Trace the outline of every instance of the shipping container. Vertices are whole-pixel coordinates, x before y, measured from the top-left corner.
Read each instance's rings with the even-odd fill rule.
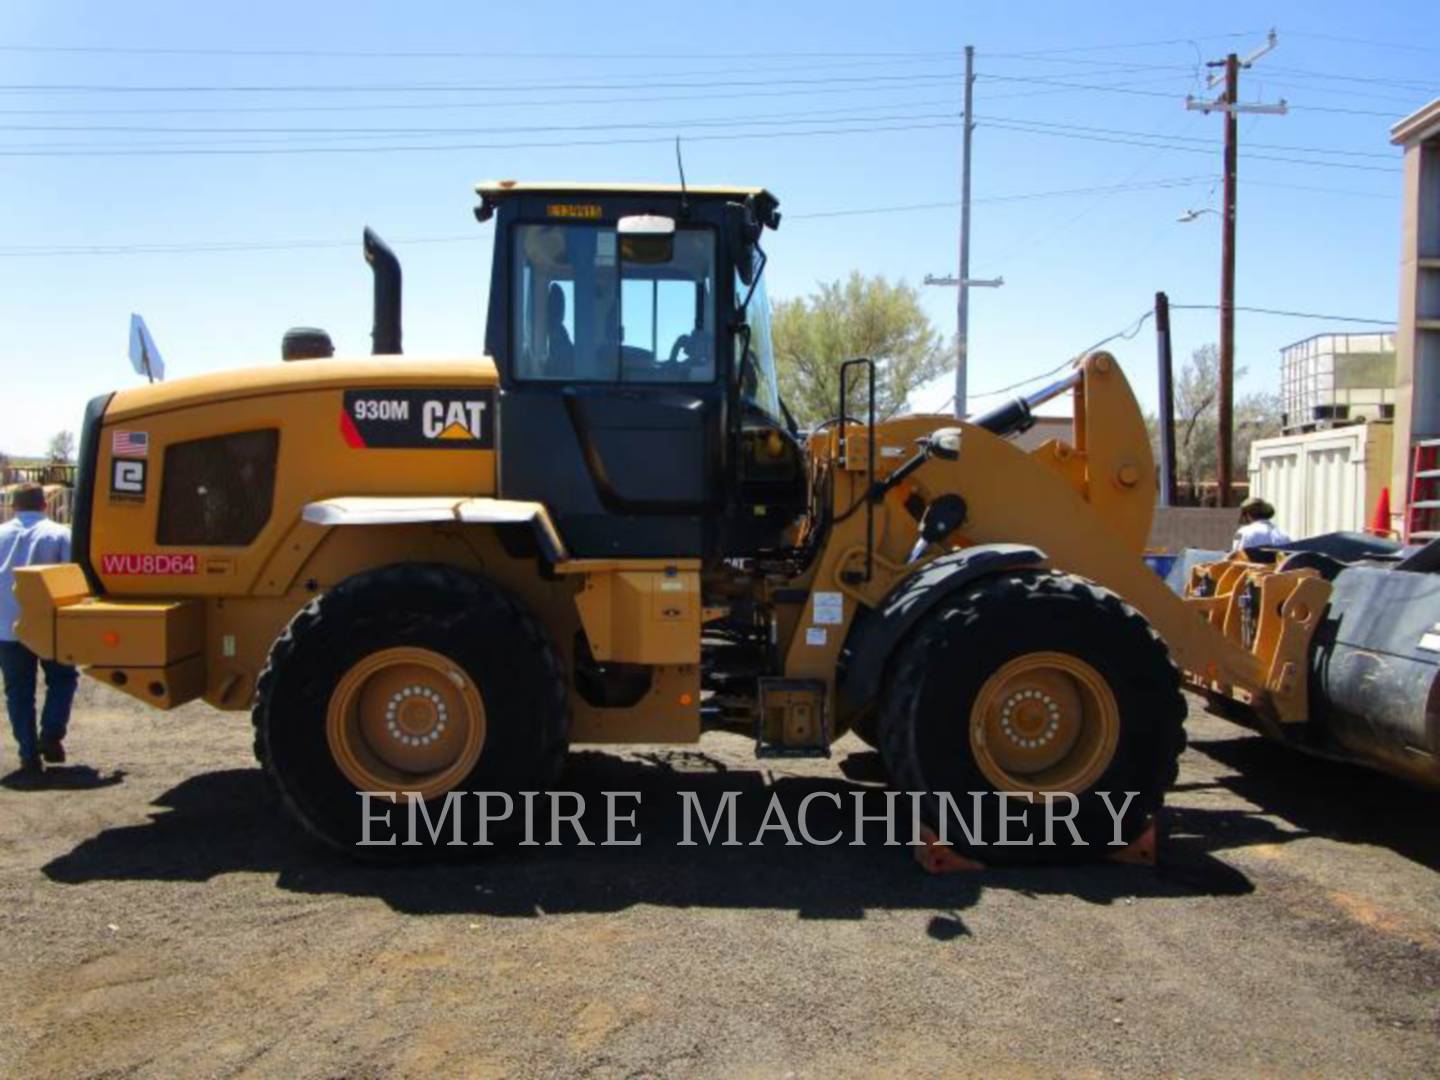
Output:
[[[1254,441],[1250,447],[1249,474],[1251,492],[1276,507],[1275,524],[1295,539],[1336,531],[1364,531],[1369,525],[1381,492],[1390,479],[1393,426],[1388,423],[1365,423]]]

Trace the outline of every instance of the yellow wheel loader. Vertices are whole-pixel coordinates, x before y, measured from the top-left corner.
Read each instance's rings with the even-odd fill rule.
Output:
[[[846,363],[834,419],[800,432],[779,399],[765,292],[763,235],[780,224],[777,200],[763,189],[518,183],[481,184],[477,217],[494,225],[493,263],[483,357],[432,360],[400,356],[400,269],[391,251],[367,230],[365,252],[375,276],[374,357],[337,360],[323,331],[287,334],[283,363],[124,390],[92,401],[84,418],[72,564],[21,571],[19,636],[37,654],[84,666],[92,677],[163,709],[200,698],[221,709],[253,711],[257,754],[291,813],[323,842],[349,849],[363,830],[362,793],[413,793],[438,808],[451,792],[528,792],[554,785],[569,744],[691,743],[712,726],[753,733],[759,754],[822,755],[849,730],[878,747],[895,786],[918,793],[925,820],[938,829],[949,805],[977,812],[971,831],[993,839],[1004,813],[1030,815],[1053,792],[1075,796],[1074,826],[1093,847],[990,847],[983,858],[1079,857],[1140,835],[1175,777],[1185,711],[1179,671],[1237,693],[1276,722],[1305,716],[1304,654],[1320,608],[1307,578],[1248,644],[1213,617],[1216,601],[1179,599],[1141,561],[1155,499],[1155,472],[1142,415],[1114,358],[1094,352],[1052,387],[965,421],[934,415],[876,421],[872,362]],[[1073,435],[1026,453],[1011,440],[1043,400],[1073,396]],[[1020,807],[975,795],[1012,792]]]

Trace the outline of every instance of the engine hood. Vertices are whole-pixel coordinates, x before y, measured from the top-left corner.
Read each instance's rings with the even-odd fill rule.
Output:
[[[374,357],[322,359],[223,371],[118,391],[106,412],[106,421],[124,420],[204,403],[212,403],[278,394],[330,389],[364,389],[391,386],[422,387],[492,387],[498,385],[498,373],[493,360],[488,357],[445,359],[382,356]]]

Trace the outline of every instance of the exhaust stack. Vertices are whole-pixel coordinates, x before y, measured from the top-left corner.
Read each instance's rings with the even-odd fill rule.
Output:
[[[401,317],[401,299],[402,279],[399,261],[387,244],[370,228],[366,226],[363,236],[364,257],[373,270],[374,284],[372,342],[372,354],[400,354],[402,350]]]

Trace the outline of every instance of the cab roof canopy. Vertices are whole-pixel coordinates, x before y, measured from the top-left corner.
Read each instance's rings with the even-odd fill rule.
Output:
[[[780,218],[774,213],[779,201],[763,187],[686,185],[683,189],[679,184],[605,183],[548,181],[488,180],[475,185],[483,206],[477,212],[483,221],[497,203],[509,197],[524,195],[584,196],[590,197],[647,195],[680,196],[696,199],[721,199],[740,202],[752,199],[759,210],[758,216],[763,224],[774,229]]]
[[[649,194],[680,195],[683,189],[678,184],[605,183],[549,181],[487,180],[477,184],[476,190],[482,197],[499,198],[511,194],[539,193],[544,194]],[[725,197],[742,200],[747,197],[769,194],[763,187],[686,185],[684,194],[700,197]]]

